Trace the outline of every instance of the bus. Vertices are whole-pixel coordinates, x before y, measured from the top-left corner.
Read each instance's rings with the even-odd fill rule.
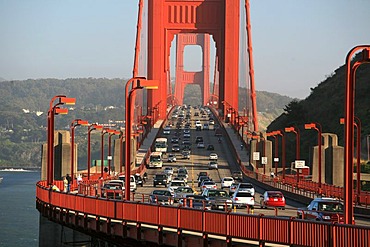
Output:
[[[155,147],[154,151],[157,152],[167,153],[167,138],[160,137],[162,138],[156,138],[155,143]]]
[[[162,153],[160,152],[153,152],[150,154],[149,163],[149,168],[162,168],[163,164],[162,157]]]

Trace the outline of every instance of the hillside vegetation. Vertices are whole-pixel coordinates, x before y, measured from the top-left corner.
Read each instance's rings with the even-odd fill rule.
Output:
[[[49,103],[53,96],[60,95],[76,98],[76,105],[69,109],[68,115],[62,116],[56,116],[55,129],[62,129],[69,130],[69,126],[73,119],[79,118],[88,120],[90,122],[108,123],[110,121],[124,120],[124,88],[126,80],[122,79],[90,78],[73,78],[64,80],[52,79],[45,79],[18,81],[4,81],[0,83],[0,140],[2,144],[0,148],[0,166],[7,166],[11,167],[20,166],[39,167],[41,163],[40,157],[42,144],[46,142],[46,115],[49,108]],[[289,103],[292,99],[288,97],[266,92],[257,92],[257,104],[259,111],[264,112],[265,118],[268,123],[282,112],[285,105]],[[78,150],[78,156],[81,163],[86,162],[86,152],[87,146],[86,142],[87,132],[86,127],[80,127],[75,130],[76,143],[80,143]],[[187,87],[185,94],[185,103],[195,105],[201,105],[199,88]],[[92,159],[100,159],[100,135],[92,135]],[[241,100],[246,96],[240,95]]]
[[[301,158],[308,161],[310,147],[317,145],[317,132],[314,130],[304,130],[304,124],[314,122],[319,123],[322,127],[322,133],[334,133],[338,135],[339,145],[343,146],[344,126],[340,124],[340,118],[344,117],[345,109],[345,93],[346,69],[344,65],[332,73],[331,75],[322,82],[318,84],[315,88],[311,88],[311,94],[305,99],[300,101],[294,100],[287,105],[284,109],[284,113],[281,115],[268,126],[268,131],[283,129],[290,126],[296,126],[300,129],[301,137]],[[362,154],[362,158],[367,160],[368,149],[366,137],[370,134],[370,99],[369,95],[370,91],[370,64],[363,64],[358,68],[356,73],[355,96],[355,115],[362,121]],[[295,137],[293,133],[287,135],[287,161],[293,161],[295,153]],[[360,59],[361,54],[358,54],[354,60]]]

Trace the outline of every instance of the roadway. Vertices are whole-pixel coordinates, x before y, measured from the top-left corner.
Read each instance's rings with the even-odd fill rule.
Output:
[[[184,140],[183,133],[183,125],[179,130],[176,126],[176,120],[172,121],[173,123],[170,134],[164,135],[162,129],[159,129],[161,137],[168,137],[168,151],[177,155],[177,163],[171,163],[167,162],[167,156],[164,154],[164,165],[162,169],[147,169],[148,177],[143,187],[138,187],[135,193],[135,200],[147,202],[150,193],[155,189],[168,189],[161,186],[153,187],[153,176],[158,173],[162,173],[166,166],[173,167],[175,171],[180,167],[186,167],[189,172],[188,185],[201,194],[201,190],[197,185],[197,174],[201,171],[207,171],[209,175],[216,183],[219,189],[221,186],[221,179],[227,176],[231,176],[232,171],[238,170],[236,161],[229,149],[226,141],[218,142],[218,137],[215,136],[215,132],[213,128],[218,125],[217,118],[211,115],[215,121],[215,125],[210,125],[210,130],[205,130],[197,131],[195,127],[195,121],[199,120],[202,124],[210,122],[208,116],[202,118],[202,113],[195,117],[195,112],[201,112],[197,109],[191,108],[190,111],[191,116],[190,120],[191,124],[190,129],[190,138],[188,138],[192,144],[191,149],[191,156],[189,160],[182,159],[181,152],[171,152],[172,145],[171,140],[172,137],[180,137],[179,145]],[[286,210],[266,209],[260,209],[260,196],[266,191],[262,188],[254,185],[256,191],[254,211],[248,211],[248,209],[236,209],[236,212],[243,213],[252,213],[256,215],[262,214],[267,216],[292,217],[296,216],[297,208],[306,207],[307,205],[286,198]],[[218,154],[218,170],[208,170],[209,155],[212,151]],[[205,144],[205,148],[198,148],[195,142],[196,136],[202,136]],[[370,226],[370,222],[366,219],[356,217],[356,224]],[[207,150],[208,143],[214,145],[214,151]],[[166,126],[171,120],[171,115],[169,118],[162,126]],[[242,182],[250,182],[246,176]],[[182,133],[179,135],[175,135],[176,132]],[[224,190],[228,191],[228,187]]]

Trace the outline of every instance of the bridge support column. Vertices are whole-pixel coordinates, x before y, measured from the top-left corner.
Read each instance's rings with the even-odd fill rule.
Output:
[[[178,247],[182,247],[183,238],[182,233],[182,229],[178,229],[177,232],[177,245]]]
[[[208,247],[208,234],[207,233],[203,233],[202,237],[203,239],[203,247]]]

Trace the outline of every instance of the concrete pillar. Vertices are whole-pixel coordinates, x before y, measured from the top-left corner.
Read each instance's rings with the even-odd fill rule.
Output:
[[[267,175],[270,174],[272,167],[273,162],[272,157],[272,142],[268,140],[267,141],[261,140],[251,140],[250,143],[250,162],[253,166],[256,172],[258,170],[259,173],[263,173],[264,169],[262,163],[262,157],[266,157],[267,159],[267,163],[265,166],[265,171]],[[254,153],[259,153],[259,160],[254,160]]]

